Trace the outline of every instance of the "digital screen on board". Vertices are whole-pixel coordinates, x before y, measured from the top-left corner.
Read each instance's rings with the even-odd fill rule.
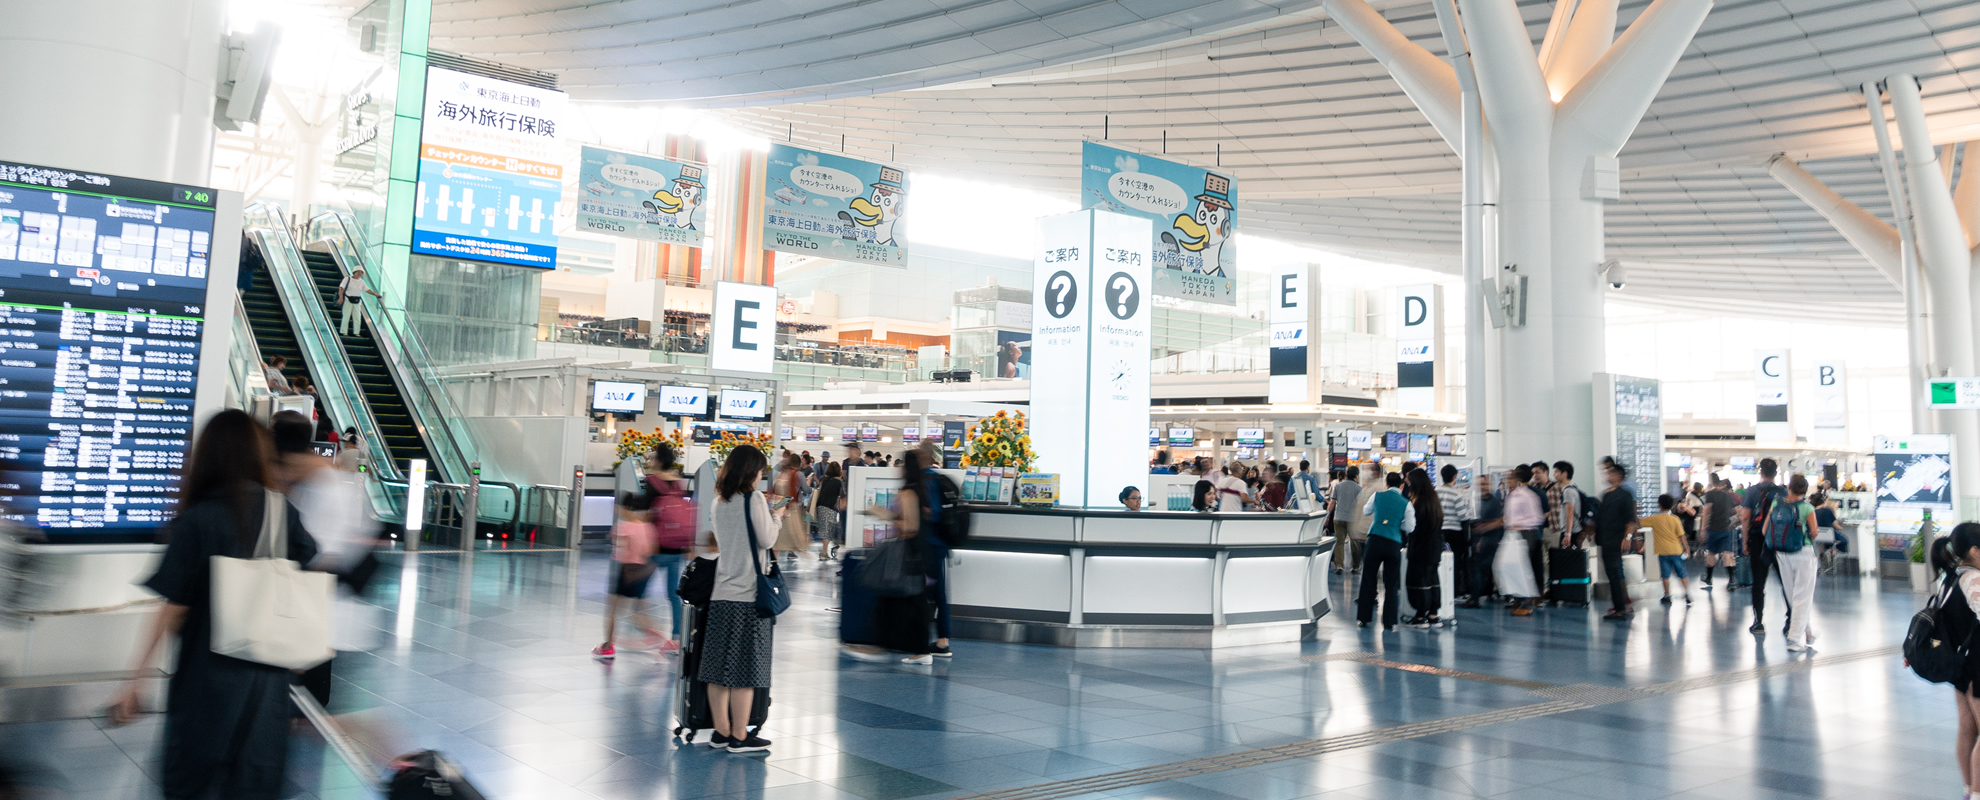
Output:
[[[1236,430],[1236,444],[1240,447],[1264,447],[1266,438],[1265,429],[1255,428],[1241,428]]]
[[[215,212],[215,190],[0,161],[0,502],[9,518],[38,526],[56,542],[67,536],[148,538],[176,514],[176,491],[191,436]]]
[[[861,426],[859,436],[861,442],[879,442],[879,430],[877,426]]]
[[[708,390],[704,386],[660,386],[658,409],[658,413],[667,416],[686,416],[703,417],[706,413]]]
[[[1386,432],[1384,435],[1384,450],[1391,452],[1401,452],[1406,450],[1408,446],[1408,437],[1406,433],[1398,432]]]
[[[1435,454],[1440,455],[1451,455],[1453,450],[1453,436],[1449,434],[1441,434],[1436,437],[1435,442]]]
[[[1161,445],[1163,441],[1162,436],[1162,432],[1160,428],[1148,428],[1148,442],[1150,447],[1157,447]]]
[[[725,418],[762,420],[768,418],[767,393],[762,391],[723,389],[720,393],[720,415]]]
[[[592,410],[599,411],[629,413],[638,413],[644,411],[646,387],[644,383],[626,382],[593,381]]]
[[[1195,442],[1194,428],[1189,427],[1170,427],[1168,431],[1168,440],[1170,445],[1183,447],[1194,446]]]
[[[1351,429],[1346,431],[1347,450],[1372,450],[1373,438],[1373,432],[1365,429]]]
[[[1408,445],[1406,449],[1410,452],[1420,454],[1432,452],[1435,446],[1431,434],[1413,433],[1408,435]]]
[[[804,429],[805,433],[804,437],[806,441],[821,441],[822,437],[822,431],[820,427],[816,426],[809,426]]]

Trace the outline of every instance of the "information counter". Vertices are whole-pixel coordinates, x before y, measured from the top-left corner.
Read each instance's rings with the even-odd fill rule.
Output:
[[[956,550],[949,568],[948,590],[957,638],[1076,647],[1160,647],[1209,648],[1302,640],[1313,635],[1316,620],[1328,612],[1331,538],[1322,534],[1323,513],[1216,513],[1017,508],[999,505],[971,505],[971,543]]]

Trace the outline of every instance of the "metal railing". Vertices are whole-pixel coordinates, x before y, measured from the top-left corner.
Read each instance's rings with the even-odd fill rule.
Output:
[[[469,474],[470,464],[484,460],[463,415],[431,369],[435,362],[413,328],[403,309],[394,309],[377,296],[367,294],[362,297],[362,312],[376,336],[384,362],[393,375],[413,422],[443,478],[459,480]],[[364,282],[374,291],[385,294],[380,271],[367,259],[367,246],[355,222],[340,212],[326,212],[311,219],[304,231],[310,244],[324,244],[346,278],[357,268],[365,269]]]
[[[658,333],[615,329],[596,326],[559,324],[538,326],[538,341],[647,350],[672,354],[703,355],[708,354],[708,334],[670,326]],[[798,343],[776,343],[773,356],[777,361],[828,365],[880,370],[910,375],[916,370],[917,353],[896,348],[875,346]]]
[[[229,377],[228,408],[252,410],[256,399],[270,394],[259,348],[240,296],[236,291],[234,298],[234,318],[232,328],[232,340],[229,352]]]

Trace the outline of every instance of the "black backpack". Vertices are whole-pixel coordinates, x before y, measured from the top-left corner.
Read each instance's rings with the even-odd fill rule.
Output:
[[[1969,641],[1953,642],[1947,638],[1940,616],[1941,608],[1952,592],[1958,591],[1956,575],[1948,575],[1942,582],[1941,590],[1926,607],[1915,614],[1903,643],[1902,652],[1908,666],[1920,677],[1932,683],[1950,683],[1957,679],[1964,667]]]
[[[937,532],[944,543],[953,548],[966,545],[970,538],[970,511],[964,505],[960,488],[949,476],[930,471],[929,480],[933,487],[940,518],[940,528]]]

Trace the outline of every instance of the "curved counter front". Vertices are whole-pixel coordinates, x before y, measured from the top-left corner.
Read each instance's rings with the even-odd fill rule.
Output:
[[[1321,534],[1323,514],[1134,512],[971,505],[971,543],[956,550],[948,572],[947,589],[957,638],[1082,647],[1221,647],[1309,639],[1315,621],[1329,610],[1329,558],[1334,540]]]

